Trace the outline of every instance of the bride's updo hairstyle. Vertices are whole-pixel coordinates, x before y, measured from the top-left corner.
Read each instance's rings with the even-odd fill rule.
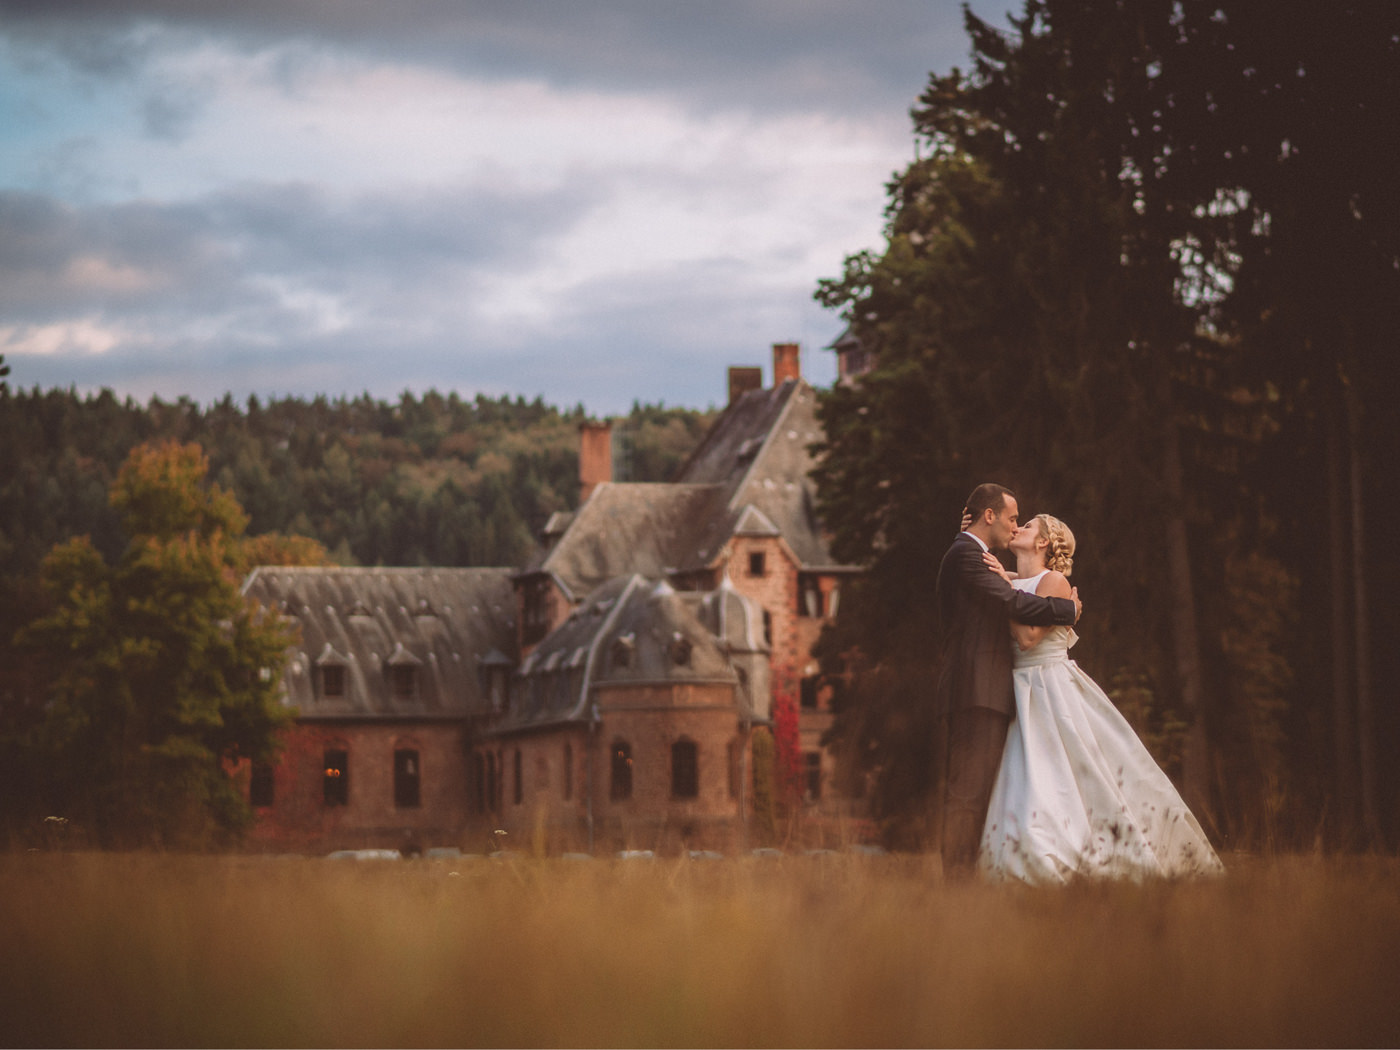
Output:
[[[1048,569],[1060,572],[1067,577],[1071,575],[1076,543],[1074,536],[1069,527],[1059,520],[1047,514],[1037,514],[1035,519],[1039,524],[1040,534],[1049,543],[1045,556],[1045,564]]]

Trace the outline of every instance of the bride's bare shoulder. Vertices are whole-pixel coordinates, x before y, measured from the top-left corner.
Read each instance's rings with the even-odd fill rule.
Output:
[[[1058,597],[1069,598],[1071,593],[1071,585],[1064,574],[1055,570],[1051,570],[1044,575],[1037,585],[1035,594],[1045,597]]]

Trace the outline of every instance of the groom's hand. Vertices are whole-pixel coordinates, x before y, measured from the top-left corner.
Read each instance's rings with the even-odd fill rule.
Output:
[[[1077,624],[1082,613],[1082,604],[1079,598],[1077,587],[1071,588],[1071,598],[1073,601],[1076,609],[1075,624]]]

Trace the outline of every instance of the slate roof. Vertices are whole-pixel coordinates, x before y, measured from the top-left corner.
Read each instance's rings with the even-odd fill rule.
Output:
[[[815,461],[807,449],[823,435],[816,417],[816,392],[800,378],[769,389],[747,391],[728,406],[670,483],[604,483],[598,487],[526,572],[550,572],[563,586],[571,599],[578,600],[608,579],[633,573],[657,577],[709,567],[732,535],[780,535],[804,569],[829,571],[851,568],[834,562],[816,516],[815,487],[808,475]]]
[[[505,733],[587,719],[594,688],[613,685],[712,683],[734,686],[744,685],[730,654],[741,658],[767,649],[762,641],[761,612],[731,587],[705,593],[675,591],[666,581],[634,574],[616,577],[599,586],[526,658],[514,680],[508,709],[491,731]]]
[[[284,675],[284,703],[297,708],[302,719],[448,718],[490,713],[479,668],[484,664],[499,663],[515,646],[515,603],[510,568],[316,568],[265,566],[255,568],[244,583],[244,593],[296,620],[302,634]],[[344,667],[344,696],[322,696],[315,670],[328,663]],[[411,696],[397,696],[389,680],[393,666],[416,669],[416,687]]]

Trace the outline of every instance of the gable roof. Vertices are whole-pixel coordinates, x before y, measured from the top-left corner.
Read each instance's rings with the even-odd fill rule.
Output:
[[[737,687],[741,681],[721,639],[704,619],[717,615],[702,607],[702,594],[678,594],[667,582],[635,574],[612,579],[597,587],[523,662],[514,680],[508,709],[490,731],[503,734],[589,718],[589,696],[600,686],[633,684],[714,683]],[[735,630],[753,634],[750,622],[757,614],[746,608],[742,619],[731,613]]]
[[[479,668],[513,650],[515,603],[509,568],[323,568],[263,566],[254,569],[244,583],[243,592],[297,622],[301,636],[284,673],[284,704],[297,708],[301,719],[358,719],[388,717],[455,718],[489,712],[489,699],[484,695]],[[323,696],[315,669],[329,664],[344,668],[342,696]],[[413,694],[397,695],[389,682],[390,668],[414,668]]]
[[[726,542],[735,534],[781,536],[803,569],[844,569],[832,557],[816,515],[815,487],[808,475],[815,462],[807,448],[823,436],[816,418],[816,391],[803,380],[788,380],[775,388],[747,391],[728,406],[683,465],[673,483],[600,483],[549,549],[525,571],[551,573],[574,599],[584,596],[607,579],[634,573],[657,578],[710,566]]]

